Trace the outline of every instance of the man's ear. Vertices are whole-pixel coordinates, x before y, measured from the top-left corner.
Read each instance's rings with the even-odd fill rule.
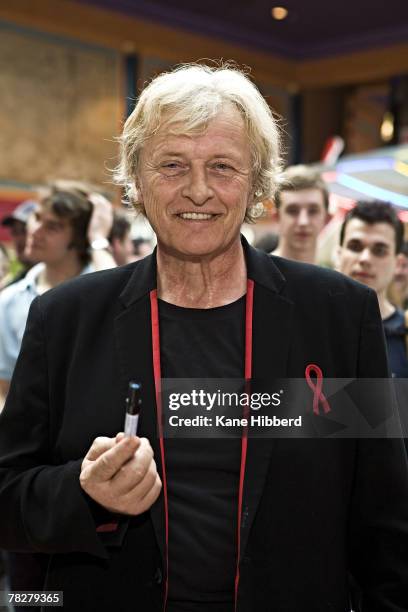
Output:
[[[343,248],[341,245],[337,245],[334,249],[332,253],[332,262],[335,270],[340,271],[341,259]]]

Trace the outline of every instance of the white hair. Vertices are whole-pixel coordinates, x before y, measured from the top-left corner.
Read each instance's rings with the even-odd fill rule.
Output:
[[[141,209],[135,183],[138,173],[140,156],[144,143],[159,130],[164,123],[175,133],[190,135],[205,131],[208,123],[218,115],[226,103],[231,103],[237,108],[244,120],[251,148],[254,198],[258,202],[273,197],[281,169],[279,153],[280,141],[279,128],[267,103],[256,87],[242,71],[227,64],[213,67],[199,64],[187,64],[178,67],[153,79],[141,94],[133,111],[126,121],[120,141],[121,147],[121,157],[114,176],[117,183],[125,187],[127,196],[136,208]],[[251,219],[250,208],[247,212],[247,220]]]

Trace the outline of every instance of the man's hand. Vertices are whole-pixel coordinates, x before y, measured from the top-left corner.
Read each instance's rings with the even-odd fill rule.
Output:
[[[108,238],[113,222],[113,207],[109,200],[99,193],[92,193],[88,195],[88,200],[92,203],[93,209],[88,228],[88,239],[91,244],[95,239]]]
[[[10,385],[10,380],[0,379],[0,412],[1,412],[4,406],[5,402],[9,389]]]
[[[95,439],[84,460],[81,467],[80,482],[82,488],[88,495],[106,509],[111,512],[135,516],[147,511],[157,499],[160,493],[162,485],[153,456],[153,451],[147,438],[127,437],[120,433],[115,438],[100,437]]]
[[[89,224],[87,235],[90,246],[96,240],[107,240],[113,224],[113,206],[103,195],[96,193],[92,193],[87,196],[93,206],[93,210]],[[103,270],[116,267],[116,263],[109,248],[107,249],[91,250],[91,260],[95,271]]]

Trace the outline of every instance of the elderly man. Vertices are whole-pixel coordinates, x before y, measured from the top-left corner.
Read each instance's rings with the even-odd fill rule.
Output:
[[[241,223],[252,216],[254,204],[272,195],[279,166],[277,128],[268,106],[252,83],[237,70],[191,65],[158,77],[145,89],[124,128],[118,180],[127,186],[136,207],[144,212],[157,234],[157,249],[153,256],[117,269],[76,279],[34,300],[23,345],[0,426],[0,545],[9,549],[50,554],[45,589],[64,591],[64,610],[202,612],[230,612],[348,610],[348,572],[352,572],[363,591],[366,609],[401,612],[407,608],[408,586],[407,472],[400,440],[258,440],[241,435],[238,439],[164,439],[161,418],[162,378],[256,378],[305,377],[305,369],[313,363],[328,377],[384,377],[387,371],[376,293],[336,273],[270,256],[252,249],[240,236]],[[127,386],[132,379],[142,383],[143,401],[137,437],[122,435]]]

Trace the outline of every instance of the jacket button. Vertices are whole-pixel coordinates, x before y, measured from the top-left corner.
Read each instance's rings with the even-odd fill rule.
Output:
[[[156,584],[161,584],[163,579],[161,567],[158,567],[155,572],[153,579]]]

